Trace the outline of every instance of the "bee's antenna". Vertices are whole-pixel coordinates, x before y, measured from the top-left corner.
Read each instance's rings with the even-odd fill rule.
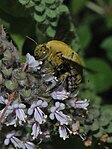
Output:
[[[35,40],[28,36],[25,37],[29,39],[32,41],[37,45],[37,42]]]

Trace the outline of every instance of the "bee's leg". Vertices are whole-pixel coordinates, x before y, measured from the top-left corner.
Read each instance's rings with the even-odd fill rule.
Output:
[[[50,63],[56,67],[57,67],[62,64],[63,60],[62,57],[62,53],[60,52],[56,52],[55,54],[50,57],[49,58]]]
[[[59,80],[59,84],[63,86],[66,86],[66,81],[69,75],[69,72],[65,72],[65,73],[60,75]]]

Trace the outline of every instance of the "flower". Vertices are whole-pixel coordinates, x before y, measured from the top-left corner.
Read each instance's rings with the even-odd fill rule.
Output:
[[[49,73],[45,71],[47,70],[43,70],[42,69],[43,73],[41,76],[45,83],[48,83],[46,84],[50,83],[50,84],[47,89],[46,91],[50,91],[52,89],[56,86],[58,81],[56,76],[54,76],[54,73],[49,72],[51,73]]]
[[[6,99],[2,96],[0,96],[0,104],[5,104],[9,101]]]
[[[86,99],[84,100],[77,100],[75,103],[76,108],[81,108],[85,110],[87,110],[87,108],[89,104],[88,100]]]
[[[33,135],[33,139],[38,138],[36,137],[40,134],[42,134],[41,129],[39,123],[36,122],[33,124],[32,131],[31,135]]]
[[[45,115],[45,113],[40,109],[43,108],[44,108],[48,106],[48,103],[46,101],[38,100],[37,102],[33,102],[33,103],[29,109],[28,110],[28,114],[30,115],[34,114],[34,117],[35,121],[39,123],[40,124],[44,123],[46,121],[47,115]]]
[[[16,148],[23,148],[23,142],[13,135],[16,135],[14,134],[16,133],[12,132],[6,135],[6,140],[5,138],[4,143],[6,146],[9,145],[10,141],[15,147]]]
[[[68,100],[68,104],[72,107],[73,107],[81,109],[87,110],[87,106],[88,108],[89,103],[87,99],[83,100],[82,100],[75,98],[70,98],[72,99]]]
[[[75,136],[76,135],[78,130],[80,126],[80,125],[79,121],[76,121],[76,122],[72,124],[72,132]]]
[[[39,65],[43,64],[42,63],[42,61],[39,61],[35,60],[35,58],[28,53],[26,55],[26,60],[30,68],[33,68],[34,72],[35,71],[38,69],[40,69]]]
[[[49,116],[52,121],[55,117],[58,121],[59,121],[61,125],[66,124],[67,126],[70,120],[71,120],[69,116],[65,115],[61,110],[64,110],[65,108],[65,104],[58,102],[57,103],[56,101],[55,106],[51,107],[51,112],[50,116]]]
[[[61,125],[60,124],[59,129],[60,138],[64,138],[62,139],[65,140],[68,138],[69,138],[68,131],[71,135],[72,131],[71,133],[70,129],[63,125]]]
[[[48,73],[44,72],[44,71],[43,69],[43,74],[41,75],[43,80],[47,83],[48,82],[52,82],[52,80],[56,80],[55,81],[58,79],[54,76],[54,73]]]
[[[70,93],[66,91],[63,87],[61,87],[51,93],[52,98],[56,100],[63,100],[67,99],[70,94]]]
[[[24,149],[35,149],[35,144],[31,142],[27,141],[23,144],[25,145]]]
[[[24,111],[26,107],[26,105],[20,103],[20,104],[16,102],[14,103],[13,104],[13,105],[8,107],[8,110],[6,111],[10,112],[11,115],[13,112],[13,116],[10,117],[10,114],[9,117],[7,120],[8,122],[5,124],[10,125],[14,125],[16,128],[16,124],[18,121],[21,126],[23,121],[25,124],[27,116]],[[15,116],[14,114],[15,112]]]

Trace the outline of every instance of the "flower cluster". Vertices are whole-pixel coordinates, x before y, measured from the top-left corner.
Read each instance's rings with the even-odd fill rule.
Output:
[[[52,66],[48,67],[49,65],[45,60],[41,61],[36,59],[28,53],[26,56],[26,63],[21,64],[22,62],[18,59],[17,55],[16,50],[17,49],[13,48],[15,52],[8,50],[13,47],[8,47],[0,54],[2,54],[0,62],[0,122],[0,128],[3,135],[2,138],[4,138],[4,144],[2,144],[2,148],[11,148],[33,149],[37,148],[36,144],[41,141],[49,140],[52,136],[52,132],[59,135],[63,140],[68,139],[70,135],[74,135],[79,134],[80,120],[85,118],[79,112],[86,111],[89,104],[87,99],[83,100],[76,97],[72,96],[71,91],[67,89],[66,82],[66,78],[61,80],[60,75],[56,75],[56,71]],[[7,134],[3,132],[7,129]],[[10,61],[12,56],[12,62]],[[14,69],[9,69],[12,67]]]

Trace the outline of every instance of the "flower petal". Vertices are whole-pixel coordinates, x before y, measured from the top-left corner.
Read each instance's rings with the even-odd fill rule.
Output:
[[[63,138],[63,140],[67,140],[65,139],[70,137],[67,135],[67,131],[65,127],[63,126],[59,126],[59,130],[60,138]]]

